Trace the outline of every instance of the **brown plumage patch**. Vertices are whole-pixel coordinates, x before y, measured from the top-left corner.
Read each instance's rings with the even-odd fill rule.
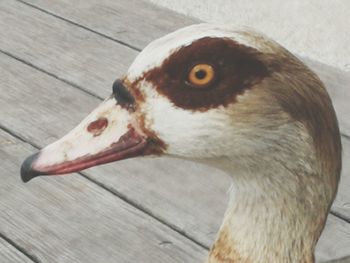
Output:
[[[151,70],[145,73],[144,78],[155,86],[158,92],[166,96],[177,106],[186,109],[204,111],[221,105],[226,106],[231,103],[235,102],[237,95],[241,94],[246,90],[251,88],[269,75],[269,71],[262,61],[258,60],[260,52],[252,48],[241,45],[230,39],[226,38],[217,38],[205,37],[193,42],[191,45],[182,47],[167,58],[162,65]],[[215,81],[204,88],[199,89],[192,86],[188,80],[188,75],[191,69],[196,65],[202,63],[211,65],[215,71]]]
[[[167,146],[164,141],[160,139],[158,135],[153,131],[148,128],[146,128],[145,120],[145,116],[142,114],[140,114],[137,119],[139,124],[142,131],[147,137],[147,145],[144,150],[142,155],[160,155],[164,153],[167,148]]]
[[[340,133],[336,114],[329,96],[322,82],[315,73],[310,70],[300,61],[292,55],[288,54],[280,72],[275,72],[272,77],[273,81],[269,86],[270,91],[274,96],[284,111],[290,115],[295,120],[304,124],[310,134],[314,144],[318,160],[320,160],[322,174],[328,177],[329,190],[333,193],[334,198],[339,180],[341,168],[341,144]]]
[[[240,254],[235,250],[234,244],[232,239],[231,239],[229,230],[227,227],[223,227],[220,231],[217,239],[210,251],[209,256],[209,263],[252,263],[249,260],[242,258]]]
[[[137,119],[138,127],[146,137],[147,143],[142,152],[142,155],[160,155],[164,153],[167,147],[163,140],[161,140],[155,132],[146,127],[144,114],[137,111],[139,105],[145,101],[145,98],[139,88],[139,82],[144,78],[140,77],[132,82],[127,78],[125,77],[121,80],[127,91],[131,93],[135,103],[132,109],[132,112],[137,115],[134,117]],[[130,123],[127,128],[131,129],[133,128]]]
[[[134,110],[135,114],[137,114],[137,122],[142,132],[147,138],[147,144],[143,151],[142,155],[160,155],[164,153],[167,147],[164,141],[160,139],[156,133],[148,128],[146,128],[145,118],[144,114],[136,111],[140,104],[141,104],[146,100],[139,88],[139,82],[144,78],[140,77],[132,82],[127,78],[123,78],[123,83],[128,90],[133,96],[136,102]]]
[[[132,94],[136,102],[136,108],[140,103],[145,101],[145,99],[138,86],[140,81],[143,79],[141,78],[139,78],[132,82],[127,78],[125,76],[122,80],[123,83],[126,88],[127,86],[128,91]]]

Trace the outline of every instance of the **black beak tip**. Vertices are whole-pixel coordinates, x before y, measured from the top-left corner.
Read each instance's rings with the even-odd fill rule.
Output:
[[[32,168],[33,164],[38,157],[39,153],[36,153],[26,158],[21,167],[21,171],[20,172],[22,181],[26,183],[27,182],[31,180],[33,178],[39,175],[40,175],[40,173]]]

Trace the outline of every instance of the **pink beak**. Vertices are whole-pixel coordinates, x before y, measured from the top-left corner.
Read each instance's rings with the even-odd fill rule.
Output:
[[[117,80],[113,86],[113,96],[105,100],[76,127],[61,139],[47,146],[40,151],[28,157],[23,163],[21,169],[21,177],[24,182],[27,182],[33,178],[42,175],[52,175],[65,174],[80,171],[87,168],[98,165],[141,155],[153,153],[149,150],[151,145],[154,150],[155,140],[146,135],[138,120],[134,111],[136,106],[134,98],[125,87],[122,82]]]

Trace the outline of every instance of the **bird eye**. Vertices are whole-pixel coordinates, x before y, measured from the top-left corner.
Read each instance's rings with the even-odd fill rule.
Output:
[[[214,80],[215,74],[214,68],[211,65],[207,64],[196,64],[190,71],[188,75],[188,79],[189,83],[196,87],[204,87],[210,84]]]

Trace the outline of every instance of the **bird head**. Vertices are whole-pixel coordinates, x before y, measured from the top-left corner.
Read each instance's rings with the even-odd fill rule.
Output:
[[[153,155],[168,155],[201,160],[208,159],[227,158],[231,160],[241,160],[276,150],[276,146],[292,148],[293,141],[300,140],[312,148],[328,169],[339,170],[339,164],[334,164],[339,156],[339,132],[333,108],[326,92],[318,78],[300,61],[277,43],[262,35],[249,30],[209,24],[200,24],[183,28],[152,42],[140,53],[124,75],[113,83],[113,93],[94,110],[76,127],[65,136],[26,159],[21,167],[21,176],[25,182],[39,175],[67,174],[105,163],[138,156]]]

